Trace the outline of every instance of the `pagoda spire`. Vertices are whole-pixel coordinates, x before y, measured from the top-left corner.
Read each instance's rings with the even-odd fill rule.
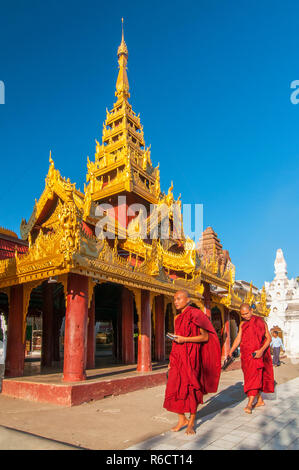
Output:
[[[143,127],[140,121],[140,116],[134,112],[129,102],[130,95],[127,73],[128,50],[124,38],[123,18],[122,27],[121,42],[117,51],[119,68],[115,93],[117,100],[110,111],[106,110],[106,119],[103,126],[102,144],[96,141],[95,163],[88,160],[88,172],[86,180],[91,182],[91,195],[93,201],[99,201],[122,192],[134,193],[146,201],[155,204],[159,201],[161,193],[159,168],[154,168],[151,159],[151,149],[145,147]]]
[[[119,101],[123,99],[128,99],[130,96],[129,89],[129,85],[127,73],[128,50],[124,38],[123,17],[122,19],[122,40],[117,52],[119,68],[118,78],[116,84],[116,90],[115,94]]]

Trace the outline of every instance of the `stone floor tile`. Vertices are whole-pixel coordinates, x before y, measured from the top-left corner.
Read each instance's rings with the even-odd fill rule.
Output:
[[[287,446],[289,445],[296,440],[299,436],[298,430],[294,430],[294,429],[290,427],[285,427],[287,428],[284,428],[279,432],[273,436],[273,440],[274,439],[278,442],[279,442],[283,445]]]
[[[185,431],[187,430],[185,429],[184,429],[179,432],[174,434],[173,432],[171,435],[176,437],[174,438],[180,441],[185,441],[196,440],[200,434],[196,428],[196,434],[194,435],[187,435]]]
[[[255,418],[251,420],[250,425],[253,426],[257,426],[261,428],[265,426],[275,419],[271,416],[259,415],[261,416],[255,416]]]
[[[231,443],[233,445],[234,445],[240,442],[245,439],[246,439],[247,436],[244,436],[244,432],[243,435],[239,434],[240,435],[230,433],[222,436],[222,440],[224,440]]]
[[[284,430],[283,430],[277,434],[262,447],[262,450],[284,450],[288,448],[297,438],[297,436],[289,432],[284,432]]]
[[[235,443],[226,441],[222,439],[218,439],[211,443],[211,445],[220,449],[224,450],[228,450],[234,447]]]
[[[180,439],[176,436],[174,438],[173,434],[170,435],[166,435],[164,439],[159,442],[157,440],[156,445],[168,445],[175,449],[181,447],[185,442],[184,440]],[[155,447],[150,447],[153,448]]]
[[[241,442],[241,443],[236,444],[231,450],[259,450],[258,446],[256,444],[246,445],[246,444]]]
[[[299,438],[294,441],[293,442],[290,446],[288,446],[287,450],[299,450]]]
[[[153,446],[150,450],[174,450],[176,449],[172,446],[168,444],[161,444]]]
[[[279,416],[276,419],[275,417],[275,422],[281,424],[283,428],[284,427],[294,421],[294,415],[286,414],[285,415]]]
[[[163,440],[165,439],[163,435],[159,435],[152,438],[134,445],[128,449],[141,450],[148,450],[152,448],[156,443],[157,445],[165,441]]]
[[[243,411],[245,410],[242,410],[238,416],[237,414],[234,418],[239,426],[245,424],[249,423],[254,419],[255,415],[252,413],[253,414],[248,414]]]
[[[259,424],[254,424],[248,423],[248,424],[240,426],[236,431],[239,429],[243,431],[251,434],[259,432],[261,427],[260,426]]]
[[[181,444],[180,449],[181,447],[182,449],[185,444],[188,448],[197,449],[202,448],[207,446],[213,442],[218,439],[221,439],[222,435],[222,433],[217,432],[213,431],[215,432],[204,434],[205,435],[196,436],[196,439],[192,439],[193,436],[189,436],[189,439],[183,440],[181,440]]]
[[[237,448],[246,450],[246,449],[250,450],[255,449],[261,449],[263,445],[264,445],[271,439],[271,435],[267,436],[266,435],[256,434],[256,435],[246,438],[235,446]]]
[[[254,429],[254,431],[250,432],[252,431],[247,431],[247,430],[245,431],[242,427],[242,431],[241,429],[237,429],[231,432],[230,434],[233,435],[239,436],[243,438],[249,437],[252,433],[252,432],[256,432],[256,429]]]
[[[235,421],[236,422],[231,423],[227,423],[223,425],[219,426],[217,425],[214,426],[214,430],[216,427],[219,432],[219,430],[223,433],[228,433],[234,430],[238,429],[239,425],[239,423]]]
[[[189,442],[191,443],[186,443],[177,448],[177,450],[201,450],[205,448],[207,444],[205,444],[198,442]]]
[[[260,450],[286,450],[287,448],[288,447],[278,444],[277,445],[274,441],[270,441],[272,442],[267,443],[260,448]]]
[[[215,451],[222,450],[224,449],[211,445],[209,445],[209,446],[202,449],[202,450],[207,451],[212,450],[210,451]]]

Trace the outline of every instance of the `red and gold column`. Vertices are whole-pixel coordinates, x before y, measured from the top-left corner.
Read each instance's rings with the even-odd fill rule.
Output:
[[[19,285],[15,286],[12,286],[10,290],[10,298],[8,322],[7,345],[5,367],[5,377],[18,377],[23,376],[24,370],[25,348],[25,344],[23,336],[23,328],[24,324],[23,311],[23,285]]]
[[[122,288],[122,296],[121,300],[122,304],[122,313],[121,317],[122,325],[122,362],[125,364],[131,364],[135,362],[134,345],[134,311],[133,296],[131,292],[126,288]]]
[[[165,361],[165,327],[164,304],[164,295],[160,295],[155,298],[155,359],[158,361]]]
[[[151,318],[150,295],[149,291],[141,290],[141,322],[138,340],[138,356],[137,371],[142,372],[148,372],[152,370],[151,355]]]
[[[70,273],[68,276],[67,291],[67,304],[65,322],[64,353],[64,360],[63,381],[74,382],[85,380],[86,376],[85,371],[86,357],[87,335],[88,305],[88,278],[82,275]]]

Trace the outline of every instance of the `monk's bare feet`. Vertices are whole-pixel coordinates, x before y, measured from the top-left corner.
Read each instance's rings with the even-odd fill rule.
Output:
[[[187,430],[186,428],[185,434],[192,435],[193,435],[195,434],[195,430],[193,425],[188,425]]]
[[[252,407],[247,405],[244,409],[245,412],[249,414],[252,414]]]
[[[259,400],[258,400],[254,406],[256,408],[261,406],[265,406],[265,404],[263,400],[261,399]]]
[[[179,419],[179,421],[177,425],[171,429],[171,431],[176,432],[177,432],[183,427],[189,424],[189,422],[187,418],[186,417],[183,419]]]

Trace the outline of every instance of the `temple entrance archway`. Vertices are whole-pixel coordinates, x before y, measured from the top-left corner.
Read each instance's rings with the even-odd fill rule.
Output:
[[[64,335],[65,301],[64,285],[54,279],[50,278],[31,290],[27,312],[26,321],[25,344],[25,361],[29,362],[40,361],[41,367],[45,367],[60,366],[60,363],[63,359]]]
[[[124,286],[117,284],[108,282],[106,283],[95,284],[94,290],[95,312],[95,358],[97,366],[101,367],[106,365],[118,363],[136,363],[137,359],[138,339],[138,318],[135,300],[133,293]]]
[[[121,315],[121,291],[122,287],[118,285],[110,283],[102,283],[100,284],[96,284],[94,289],[95,303],[95,335],[96,339],[95,350],[95,354],[96,358],[107,358],[111,360],[118,361],[121,359],[121,327],[120,323]]]
[[[54,367],[59,370],[62,369],[63,362],[64,342],[65,297],[63,284],[59,282],[54,278],[50,278],[31,290],[27,311],[26,319],[25,342],[25,364],[31,364],[31,369],[34,369],[34,364],[42,370]],[[27,367],[27,372],[29,371],[29,367]]]
[[[61,345],[60,336],[62,332],[61,326],[65,308],[64,286],[55,279],[51,278],[44,281],[33,281],[27,284],[14,286],[10,287],[10,300],[8,320],[6,366],[5,377],[14,377],[30,375],[37,373],[46,372],[44,369],[53,367],[60,368],[61,354]]]

